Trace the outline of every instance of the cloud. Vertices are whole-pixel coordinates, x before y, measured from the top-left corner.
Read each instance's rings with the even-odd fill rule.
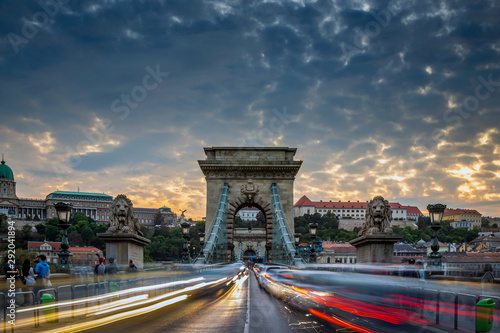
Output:
[[[304,164],[296,181],[296,196],[304,194],[316,199],[366,200],[377,193],[424,208],[427,202],[442,201],[454,206],[483,207],[485,213],[500,215],[500,211],[488,202],[498,202],[500,137],[493,124],[498,123],[500,68],[497,63],[500,47],[499,7],[493,0],[476,3],[465,1],[310,1],[290,2],[198,1],[187,3],[180,1],[147,2],[109,1],[97,4],[90,1],[69,2],[30,38],[23,36],[24,22],[43,9],[36,3],[20,4],[5,0],[0,6],[0,29],[5,37],[12,32],[27,39],[16,53],[8,37],[0,41],[2,148],[16,175],[21,175],[17,185],[19,196],[43,197],[55,188],[74,189],[77,182],[95,191],[113,194],[130,192],[136,206],[158,207],[166,203],[175,209],[186,207],[193,216],[204,216],[204,186],[196,161],[204,158],[202,146],[275,145],[295,147]],[[111,105],[142,85],[148,66],[170,74],[123,118]],[[103,120],[114,128],[92,142],[85,133],[94,133]],[[472,112],[466,112],[482,83],[481,93],[489,93]],[[81,163],[67,164],[68,157],[80,157]],[[66,168],[57,175],[53,164]],[[284,121],[276,111],[290,115]]]

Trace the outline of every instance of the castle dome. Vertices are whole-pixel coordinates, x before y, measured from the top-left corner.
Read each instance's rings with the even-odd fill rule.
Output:
[[[2,157],[2,160],[0,166],[0,178],[9,179],[14,180],[14,176],[12,170],[9,166],[5,164],[5,162]]]

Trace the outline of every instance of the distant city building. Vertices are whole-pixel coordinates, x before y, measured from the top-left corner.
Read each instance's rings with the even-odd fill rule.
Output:
[[[481,228],[481,214],[477,210],[469,209],[445,209],[442,221],[457,222],[453,225],[460,225],[460,224],[473,226],[471,229],[475,227]],[[467,222],[472,222],[472,224],[467,224]]]
[[[257,215],[260,211],[259,209],[251,207],[244,207],[238,211],[238,216],[244,221],[253,221],[257,219]]]
[[[71,260],[73,266],[89,266],[93,267],[99,263],[98,259],[103,256],[103,252],[95,247],[71,247],[67,250],[73,254]]]
[[[500,228],[480,228],[479,231],[479,236],[489,236],[500,237]]]
[[[479,251],[490,251],[495,252],[499,247],[500,249],[500,238],[487,235],[489,236],[482,236],[475,239],[470,242],[469,241],[469,245],[473,247],[474,250]],[[477,248],[479,244],[485,244],[481,248]]]
[[[427,253],[422,253],[422,251],[415,246],[414,245],[400,242],[401,243],[398,243],[394,244],[394,251],[393,255],[396,257],[415,257],[424,255]]]
[[[368,201],[364,202],[358,202],[360,201],[353,202],[349,201],[345,202],[339,201],[338,202],[332,201],[311,201],[308,197],[304,195],[294,204],[294,214],[296,217],[305,215],[306,214],[313,214],[318,213],[323,215],[329,212],[335,215],[339,220],[344,218],[364,220],[368,203]],[[424,216],[418,208],[419,207],[411,206],[404,206],[398,203],[389,203],[390,207],[391,207],[393,219],[409,220],[407,219],[409,218],[417,220],[419,216]],[[409,210],[410,215],[407,214]]]
[[[61,242],[46,242],[48,241],[38,242],[28,241],[28,250],[32,252],[36,252],[36,255],[46,255],[48,263],[58,263],[58,257],[57,253],[61,250]]]
[[[477,223],[472,221],[458,220],[450,223],[450,226],[453,228],[467,228],[467,230],[471,230],[477,227]]]
[[[0,212],[10,216],[14,219],[23,220],[46,220],[57,216],[54,206],[57,202],[67,202],[73,204],[73,213],[82,213],[91,218],[98,223],[109,223],[109,210],[113,201],[113,197],[104,193],[100,193],[61,191],[56,191],[47,195],[45,199],[18,198],[16,194],[16,184],[12,170],[5,162],[2,157],[0,168]],[[166,225],[174,225],[177,220],[177,215],[172,212],[170,208],[164,206],[158,209],[154,208],[138,208],[134,207],[134,215],[139,221],[139,223],[149,226],[154,226],[154,217],[156,213],[160,212]]]
[[[323,244],[323,250],[317,259],[317,263],[322,264],[332,264],[336,263],[349,264],[356,264],[356,255],[357,251],[355,247],[348,243],[336,242],[325,241]]]
[[[445,275],[453,276],[472,277],[480,277],[484,274],[485,264],[492,264],[494,277],[496,278],[500,278],[500,253],[488,252],[482,253],[453,252],[455,253],[444,253],[442,259],[443,265],[445,269]]]

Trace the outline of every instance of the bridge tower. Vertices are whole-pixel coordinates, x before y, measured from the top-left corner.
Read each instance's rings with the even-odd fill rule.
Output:
[[[276,206],[280,206],[281,221],[286,227],[285,232],[293,238],[294,231],[293,194],[293,183],[303,161],[293,159],[297,148],[279,147],[212,147],[204,149],[207,159],[197,161],[206,179],[207,185],[206,230],[207,235],[212,231],[218,212],[221,202],[221,195],[225,198],[227,207],[225,211],[227,224],[227,230],[223,230],[227,241],[230,255],[234,253],[233,249],[238,248],[239,244],[235,244],[234,220],[238,211],[245,207],[254,207],[260,210],[266,218],[266,224],[265,233],[262,233],[263,249],[269,257],[273,244],[273,239],[276,235]],[[278,201],[279,205],[273,202],[273,194]],[[273,183],[275,192],[279,190],[279,198],[273,191]],[[223,194],[227,191],[227,196]],[[273,221],[275,222],[273,230]]]

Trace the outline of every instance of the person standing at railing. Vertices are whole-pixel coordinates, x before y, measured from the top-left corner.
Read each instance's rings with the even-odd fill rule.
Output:
[[[108,280],[111,281],[115,282],[119,279],[117,279],[117,274],[119,269],[117,265],[114,261],[114,258],[110,258],[108,259],[109,263],[106,266],[106,272],[108,276]]]
[[[485,269],[484,267],[485,272],[483,276],[482,277],[481,282],[483,294],[487,293],[487,292],[491,291],[494,281],[493,269],[491,264],[485,264]]]
[[[37,274],[36,279],[34,290],[35,296],[36,298],[39,290],[48,288],[52,286],[50,279],[50,266],[48,265],[46,256],[42,254],[37,256],[36,265],[34,272]]]
[[[96,275],[98,282],[100,282],[102,281],[104,276],[105,276],[106,271],[106,267],[104,261],[105,260],[103,257],[99,257],[99,263],[95,266],[94,270],[94,274]]]
[[[21,269],[22,275],[22,279],[24,286],[22,289],[24,291],[33,291],[33,287],[35,284],[35,274],[33,269],[31,266],[30,261],[29,259],[25,259],[23,263],[22,270]],[[24,304],[22,305],[30,305],[34,303],[33,296],[34,295],[26,294],[24,296]]]

